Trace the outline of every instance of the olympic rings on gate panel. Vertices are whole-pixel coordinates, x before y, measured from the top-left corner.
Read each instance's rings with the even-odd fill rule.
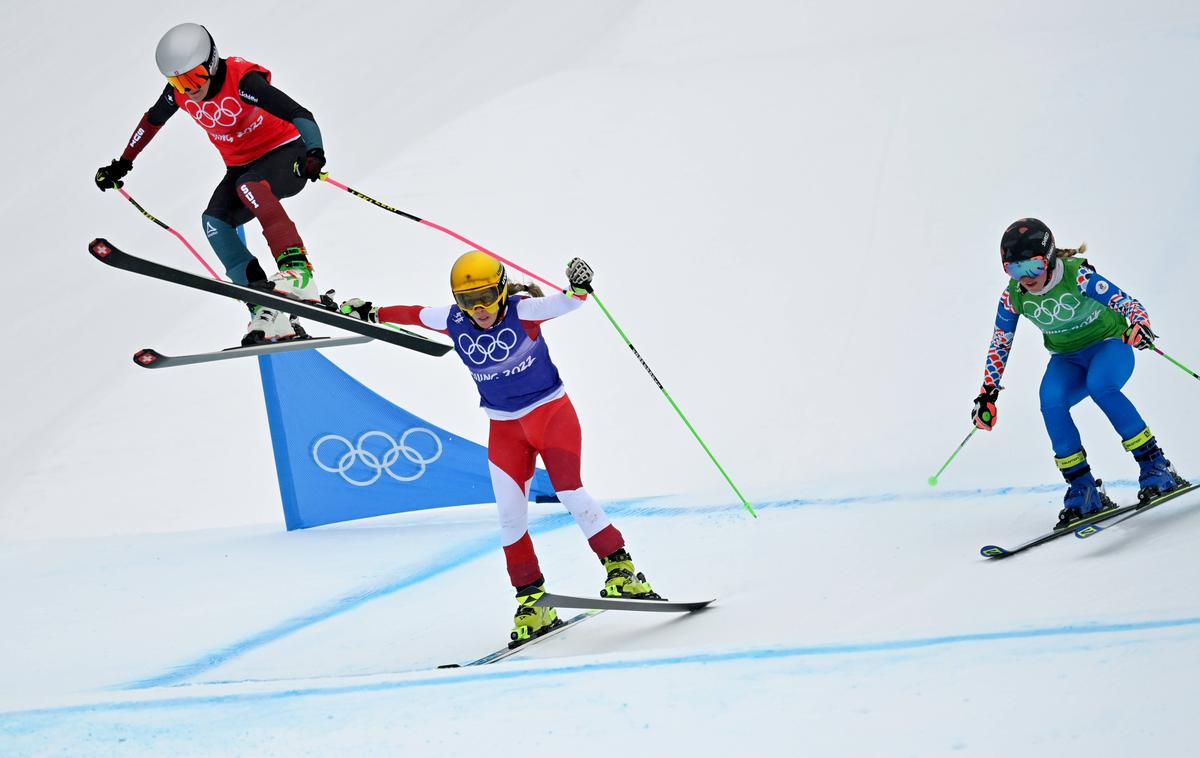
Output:
[[[383,431],[369,431],[361,435],[355,444],[341,435],[328,434],[315,441],[312,450],[312,457],[317,466],[326,472],[338,474],[348,483],[355,486],[368,486],[379,480],[384,472],[397,481],[408,482],[417,480],[425,473],[427,466],[438,460],[443,452],[443,446],[439,437],[428,428],[414,427],[404,432],[398,440]],[[436,445],[436,452],[427,458],[419,451],[408,445],[408,438],[415,433],[423,433],[429,436]],[[319,458],[319,451],[326,442],[337,443],[346,446],[346,451],[338,458],[335,466],[328,465]],[[390,468],[402,457],[420,468],[415,474],[406,476],[396,473]],[[375,473],[365,480],[352,478],[347,472],[359,461]],[[381,456],[366,449],[365,442],[374,438],[382,439],[389,447]]]

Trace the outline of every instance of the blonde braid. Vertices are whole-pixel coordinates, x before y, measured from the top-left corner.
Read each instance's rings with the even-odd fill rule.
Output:
[[[1078,248],[1056,248],[1055,255],[1060,258],[1069,258],[1084,254],[1086,252],[1087,248],[1086,242],[1082,242]]]
[[[540,286],[535,283],[527,283],[509,282],[507,286],[507,295],[510,296],[523,292],[528,294],[533,297],[543,297],[544,293]]]

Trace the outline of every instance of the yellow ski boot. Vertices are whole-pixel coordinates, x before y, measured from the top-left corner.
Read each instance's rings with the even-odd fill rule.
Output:
[[[545,592],[543,578],[536,583],[518,588],[516,592],[518,607],[514,616],[514,627],[510,635],[511,641],[509,647],[514,648],[549,631],[563,623],[559,618],[555,609],[533,605]]]
[[[637,571],[628,552],[622,548],[604,558],[603,563],[608,576],[600,597],[644,599],[663,599],[654,592],[643,574]]]

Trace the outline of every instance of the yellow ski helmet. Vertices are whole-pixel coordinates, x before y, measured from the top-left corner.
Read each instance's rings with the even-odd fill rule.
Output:
[[[470,315],[476,307],[482,307],[490,313],[496,314],[504,307],[507,297],[507,277],[504,265],[488,254],[478,250],[471,250],[459,257],[452,266],[450,278],[451,288],[456,302],[460,309]]]

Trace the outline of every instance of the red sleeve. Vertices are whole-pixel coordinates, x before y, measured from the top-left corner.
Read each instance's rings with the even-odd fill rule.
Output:
[[[424,323],[420,317],[421,312],[426,309],[426,306],[416,305],[394,305],[390,306],[381,306],[377,315],[379,322],[385,322],[400,325],[417,326],[446,334],[448,330],[434,328]]]
[[[423,326],[419,316],[423,306],[412,305],[381,306],[378,313],[378,321],[402,325]]]
[[[131,136],[129,141],[121,156],[123,158],[132,162],[157,133],[161,127],[150,122],[149,113],[145,113]]]

